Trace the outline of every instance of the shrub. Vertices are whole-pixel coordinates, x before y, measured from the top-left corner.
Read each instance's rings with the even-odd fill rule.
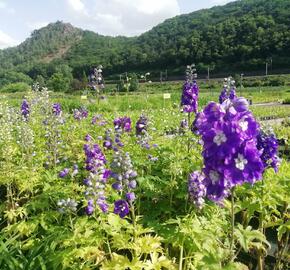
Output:
[[[1,92],[12,93],[19,92],[23,92],[27,91],[31,88],[27,83],[21,82],[17,82],[19,83],[13,83],[6,85],[5,86],[1,88]]]

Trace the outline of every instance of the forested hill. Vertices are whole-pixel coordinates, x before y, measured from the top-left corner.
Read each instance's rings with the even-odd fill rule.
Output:
[[[273,63],[273,68],[290,68],[290,0],[241,0],[226,5],[198,11],[168,19],[151,30],[137,37],[132,38],[122,37],[111,37],[99,35],[90,31],[85,31],[61,22],[54,23],[32,33],[31,37],[17,47],[0,50],[0,81],[8,70],[26,74],[35,79],[38,74],[46,78],[50,77],[59,65],[67,65],[71,67],[75,78],[79,78],[93,65],[100,64],[104,65],[105,75],[114,74],[127,71],[155,71],[167,69],[172,73],[187,64],[195,62],[202,73],[209,66],[216,71],[225,71],[260,70],[264,68],[265,62],[271,58]]]

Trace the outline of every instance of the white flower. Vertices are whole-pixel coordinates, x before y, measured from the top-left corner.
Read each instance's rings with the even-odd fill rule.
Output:
[[[244,170],[245,166],[248,162],[248,160],[244,158],[245,157],[241,154],[238,154],[238,156],[235,160],[235,164],[236,168],[240,170]]]
[[[227,141],[227,137],[225,135],[221,130],[220,132],[216,133],[215,138],[214,136],[213,142],[217,144],[219,146],[223,143]]]
[[[217,181],[218,183],[219,177],[219,173],[213,170],[211,170],[209,174],[209,176],[213,183],[214,185]]]
[[[239,122],[239,126],[241,127],[242,131],[246,131],[248,128],[248,122],[243,120]]]

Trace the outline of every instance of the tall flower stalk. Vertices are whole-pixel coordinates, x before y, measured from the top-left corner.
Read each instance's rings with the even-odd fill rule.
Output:
[[[190,196],[194,198],[197,206],[201,208],[202,197],[206,197],[210,200],[220,203],[231,194],[231,236],[230,245],[231,257],[233,256],[234,242],[234,190],[236,186],[245,183],[253,184],[257,181],[262,179],[264,171],[270,166],[277,170],[278,159],[277,154],[277,141],[273,134],[267,134],[262,130],[252,114],[249,110],[249,105],[246,99],[241,97],[236,97],[234,89],[234,82],[230,80],[230,95],[220,104],[211,101],[197,116],[194,122],[194,131],[201,136],[203,147],[202,153],[204,166],[201,175],[195,172],[190,175],[189,190]],[[199,191],[206,189],[204,193]]]
[[[183,86],[183,89],[181,99],[181,103],[182,111],[183,113],[187,113],[187,120],[189,126],[191,122],[191,113],[195,113],[195,115],[198,111],[198,100],[199,88],[196,81],[197,76],[195,67],[194,63],[193,65],[187,66],[186,73],[186,80]],[[190,141],[188,138],[187,147],[187,151],[189,154],[190,146]]]
[[[95,212],[96,206],[104,213],[108,212],[109,205],[106,200],[106,196],[105,192],[106,186],[107,181],[110,175],[110,171],[106,169],[105,165],[107,161],[98,144],[95,144],[90,136],[86,136],[86,140],[87,142],[84,146],[84,150],[86,158],[85,161],[86,164],[85,169],[89,172],[88,176],[84,181],[84,185],[86,186],[85,195],[87,201],[87,205],[86,210],[87,215],[91,215]]]

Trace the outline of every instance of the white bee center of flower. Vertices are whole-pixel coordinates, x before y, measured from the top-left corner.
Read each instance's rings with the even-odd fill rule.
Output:
[[[217,183],[219,179],[219,175],[218,172],[211,170],[209,174],[209,175],[210,178],[215,185],[216,181]]]
[[[223,143],[227,141],[227,139],[224,133],[221,131],[222,132],[218,132],[215,136],[213,140],[213,142],[217,144],[219,146]]]
[[[247,121],[243,121],[243,120],[239,122],[239,126],[241,127],[242,131],[246,131],[248,128],[248,122]]]
[[[248,162],[248,160],[244,158],[244,156],[240,154],[238,154],[238,156],[235,160],[235,164],[236,168],[240,170],[244,170],[245,166]]]

